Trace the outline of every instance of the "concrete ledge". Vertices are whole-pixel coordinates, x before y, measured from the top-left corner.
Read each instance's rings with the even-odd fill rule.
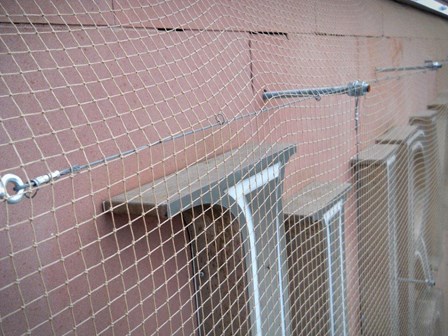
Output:
[[[368,166],[373,165],[379,165],[383,164],[397,152],[398,146],[394,145],[375,144],[371,146],[360,152],[358,156],[353,157],[351,161],[352,165]]]
[[[434,101],[427,105],[428,109],[437,110],[442,111],[447,109],[448,107],[448,97],[444,96],[438,96]]]
[[[299,194],[284,200],[284,213],[285,219],[289,219],[290,217],[294,217],[299,220],[301,219],[308,218],[312,219],[313,221],[320,220],[324,213],[336,202],[347,194],[351,187],[350,183],[320,182],[313,182],[301,190]]]
[[[388,131],[382,135],[376,138],[376,143],[383,144],[403,144],[414,136],[418,130],[417,126],[398,126],[392,128]]]
[[[270,165],[275,161],[281,161],[286,162],[290,155],[294,154],[296,150],[295,145],[281,144],[260,146],[255,144],[249,144],[218,156],[207,159],[168,176],[111,198],[103,203],[104,210],[119,214],[158,216],[162,218],[166,218],[188,207],[207,202],[210,193],[221,193],[239,181],[248,177]]]

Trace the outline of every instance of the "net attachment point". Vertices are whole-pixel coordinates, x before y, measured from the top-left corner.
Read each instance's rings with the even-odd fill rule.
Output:
[[[347,84],[343,86],[337,86],[316,88],[304,89],[293,90],[275,91],[264,91],[262,95],[263,100],[277,99],[282,98],[290,98],[307,97],[316,98],[316,100],[320,100],[321,96],[330,95],[342,94],[346,94],[352,97],[357,97],[366,95],[371,90],[371,86],[366,82],[357,80]]]
[[[348,90],[347,91],[347,95],[355,97],[363,96],[370,92],[371,88],[370,84],[367,83],[363,81],[356,81],[349,83],[347,86]]]
[[[26,196],[28,191],[26,191],[32,187],[37,189],[41,184],[46,184],[60,177],[61,175],[60,171],[55,171],[48,174],[37,177],[29,183],[24,183],[22,179],[16,175],[12,174],[5,174],[0,180],[0,201],[6,200],[7,204],[16,204],[20,202],[24,196]],[[9,188],[12,192],[7,191],[9,186],[13,188]]]
[[[437,70],[443,67],[443,60],[442,62],[429,60],[425,60],[427,61],[424,61],[424,65],[413,66],[397,67],[377,67],[376,70],[378,72],[383,72],[402,71],[425,70]]]

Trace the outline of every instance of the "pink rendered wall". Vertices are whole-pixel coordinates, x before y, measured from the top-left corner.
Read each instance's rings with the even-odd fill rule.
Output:
[[[178,132],[202,127],[216,122],[216,114],[221,113],[225,119],[275,106],[279,101],[264,103],[261,98],[262,91],[345,84],[356,79],[374,81],[382,76],[374,71],[375,67],[417,65],[426,59],[444,59],[448,54],[448,21],[389,1],[226,1],[167,1],[150,7],[137,0],[89,1],[5,1],[0,1],[0,103],[2,107],[0,126],[0,175],[11,172],[27,180],[50,171],[84,163],[149,143]],[[356,152],[353,99],[346,95],[299,102],[296,106],[274,110],[144,150],[135,155],[103,165],[43,187],[35,198],[14,205],[0,204],[0,330],[6,335],[19,335],[29,330],[38,335],[73,333],[134,334],[191,334],[195,324],[190,273],[187,264],[186,235],[179,217],[163,223],[151,218],[131,218],[103,213],[102,202],[106,199],[174,172],[205,158],[250,141],[298,143],[298,152],[288,164],[285,191],[288,196],[314,180],[351,181],[350,159]],[[403,79],[373,83],[371,93],[361,101],[360,149],[369,146],[377,136],[393,126],[407,124],[409,114],[423,108],[440,91],[448,89],[446,69]],[[348,199],[346,231],[351,331],[357,331],[355,202],[352,194]],[[273,35],[256,32],[281,32]]]

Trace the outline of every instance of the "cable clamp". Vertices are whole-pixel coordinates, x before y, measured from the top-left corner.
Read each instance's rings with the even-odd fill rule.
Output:
[[[38,187],[43,184],[46,184],[60,177],[61,175],[59,171],[56,171],[52,172],[48,173],[50,174],[40,176],[32,180],[31,181],[33,185],[33,187]]]
[[[427,67],[428,68],[432,70],[437,70],[441,68],[442,68],[442,64],[440,62],[436,61],[429,60],[425,60],[425,64]]]

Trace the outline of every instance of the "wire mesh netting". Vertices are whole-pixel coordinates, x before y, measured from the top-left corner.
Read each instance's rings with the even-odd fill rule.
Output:
[[[0,0],[0,331],[4,335],[350,335],[443,335],[447,256],[443,254],[444,212],[448,202],[448,79],[447,75],[448,21],[391,1],[232,1],[42,0]]]

